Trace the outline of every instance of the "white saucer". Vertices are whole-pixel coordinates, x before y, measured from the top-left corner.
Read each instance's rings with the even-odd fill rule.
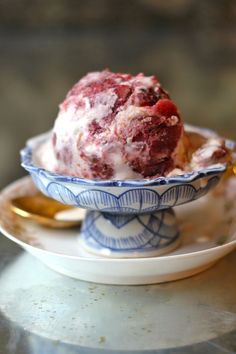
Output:
[[[66,230],[50,229],[39,226],[12,213],[9,207],[9,199],[29,193],[34,194],[36,190],[29,176],[10,184],[0,195],[0,229],[3,234],[13,241],[17,243],[48,266],[58,272],[71,277],[87,281],[111,284],[145,284],[158,283],[180,279],[196,274],[208,268],[221,258],[236,248],[236,225],[235,220],[230,219],[227,213],[228,203],[222,193],[216,196],[208,195],[199,200],[176,208],[177,217],[181,233],[181,245],[175,251],[164,256],[145,258],[122,259],[100,258],[85,253],[79,247],[77,239],[79,230],[75,228]]]

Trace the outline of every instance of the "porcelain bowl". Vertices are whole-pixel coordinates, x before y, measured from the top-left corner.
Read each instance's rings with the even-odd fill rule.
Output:
[[[39,145],[47,141],[50,133],[31,138],[27,143],[26,146],[21,152],[22,165],[30,174],[35,184],[42,193],[63,203],[83,208],[88,209],[78,240],[80,245],[86,252],[101,256],[118,258],[155,256],[169,252],[178,246],[180,239],[179,231],[173,207],[193,201],[203,196],[216,185],[227,168],[226,164],[216,165],[179,176],[137,180],[99,180],[60,175],[46,170],[34,163],[34,153]],[[199,129],[202,134],[216,134],[204,129]],[[232,142],[227,141],[229,149]]]

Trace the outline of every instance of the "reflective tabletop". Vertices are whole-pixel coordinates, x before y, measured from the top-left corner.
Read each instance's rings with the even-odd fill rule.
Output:
[[[196,276],[179,281],[156,285],[140,286],[114,286],[91,283],[75,280],[53,272],[36,259],[24,252],[16,245],[1,235],[0,240],[0,354],[8,354],[85,353],[179,353],[183,354],[200,353],[236,353],[236,284],[235,280],[236,252],[232,253],[220,261],[212,268]]]

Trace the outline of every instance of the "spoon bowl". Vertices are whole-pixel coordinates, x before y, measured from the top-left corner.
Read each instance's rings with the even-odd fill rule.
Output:
[[[56,228],[64,228],[76,226],[80,225],[82,220],[84,216],[84,210],[65,205],[45,196],[40,193],[38,193],[32,196],[27,195],[20,197],[15,198],[11,200],[11,210],[16,214],[22,217],[27,218],[37,223],[47,227]],[[73,212],[73,218],[71,216]]]

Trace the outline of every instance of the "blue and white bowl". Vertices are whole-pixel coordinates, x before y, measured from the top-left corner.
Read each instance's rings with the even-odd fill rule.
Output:
[[[115,257],[143,257],[157,255],[171,249],[171,245],[176,247],[178,236],[178,230],[173,212],[171,208],[197,199],[203,196],[217,184],[221,176],[226,170],[226,164],[219,165],[174,177],[161,177],[152,179],[132,180],[99,180],[60,175],[44,169],[33,162],[33,155],[35,150],[48,139],[49,135],[45,134],[31,139],[27,142],[26,146],[21,152],[22,165],[31,175],[34,182],[42,193],[65,204],[72,205],[90,210],[85,219],[80,237],[80,244],[88,251],[96,254]],[[233,142],[227,141],[228,147],[233,149]],[[198,128],[204,135],[207,130]],[[206,134],[215,133],[208,130]]]

